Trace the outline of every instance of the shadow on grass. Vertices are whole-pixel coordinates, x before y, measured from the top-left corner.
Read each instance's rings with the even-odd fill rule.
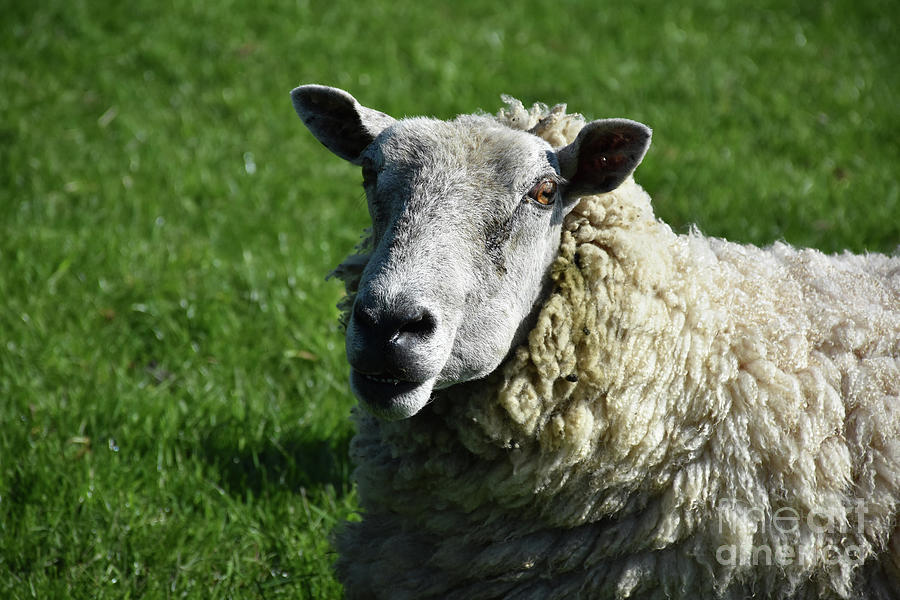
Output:
[[[226,426],[215,429],[202,439],[198,451],[200,458],[215,466],[220,475],[218,484],[232,495],[246,497],[249,492],[257,497],[278,488],[294,491],[305,488],[333,487],[338,497],[344,496],[350,489],[349,479],[351,468],[348,456],[349,443],[352,436],[352,431],[343,432],[339,437],[328,439],[305,439],[299,435],[239,443],[240,436],[235,435],[235,428]]]

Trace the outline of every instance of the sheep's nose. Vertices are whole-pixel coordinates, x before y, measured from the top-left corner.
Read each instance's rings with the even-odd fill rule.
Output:
[[[348,344],[348,359],[355,370],[374,375],[387,375],[408,381],[418,381],[424,377],[427,370],[422,363],[429,351],[439,323],[436,313],[428,307],[411,300],[397,300],[388,307],[380,307],[362,297],[355,302],[352,316],[353,344]]]

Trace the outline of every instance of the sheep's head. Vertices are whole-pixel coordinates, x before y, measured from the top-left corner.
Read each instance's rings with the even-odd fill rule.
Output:
[[[593,121],[585,126],[572,144],[556,150],[535,135],[503,126],[487,116],[462,116],[450,122],[424,118],[397,119],[360,105],[347,91],[308,84],[292,91],[294,108],[315,137],[338,156],[361,167],[373,229],[373,252],[363,272],[347,328],[346,350],[351,369],[351,387],[364,406],[383,419],[409,418],[427,404],[434,390],[482,377],[493,371],[526,334],[548,286],[548,272],[558,250],[563,219],[582,195],[602,193],[617,188],[640,162],[650,143],[650,129],[639,123],[622,119]]]

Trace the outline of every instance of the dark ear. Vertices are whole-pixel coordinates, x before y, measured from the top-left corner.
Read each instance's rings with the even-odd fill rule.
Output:
[[[383,113],[361,106],[352,95],[340,89],[317,85],[303,85],[291,91],[292,102],[299,117],[319,141],[338,156],[358,165],[360,155],[379,133],[395,122],[393,118]]]
[[[562,148],[557,152],[562,176],[569,181],[565,194],[574,197],[608,192],[616,188],[631,174],[641,161],[650,144],[651,130],[643,124],[625,119],[606,119],[591,122],[581,130],[574,142]]]

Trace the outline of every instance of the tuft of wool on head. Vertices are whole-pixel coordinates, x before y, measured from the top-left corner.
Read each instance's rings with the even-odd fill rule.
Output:
[[[552,267],[553,290],[526,341],[490,377],[437,392],[434,401],[412,419],[387,423],[356,410],[357,435],[350,446],[364,521],[347,525],[338,537],[339,570],[349,597],[445,598],[697,597],[852,597],[855,593],[876,597],[900,578],[900,546],[897,517],[900,500],[900,257],[829,256],[780,244],[764,250],[692,234],[677,235],[654,217],[649,196],[631,178],[611,193],[583,198],[565,220],[558,257]],[[524,107],[520,101],[504,97],[507,104],[494,118],[505,126],[533,132],[557,148],[572,141],[586,120],[565,113],[565,105]],[[348,290],[341,309],[349,311],[371,246],[368,238],[334,273]],[[794,557],[767,569],[757,569],[760,548]],[[796,530],[773,527],[775,516],[799,515]],[[815,528],[810,513],[830,526]]]

